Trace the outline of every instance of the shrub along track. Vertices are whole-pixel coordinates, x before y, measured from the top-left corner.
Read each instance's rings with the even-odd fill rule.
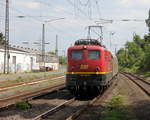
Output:
[[[20,109],[18,108],[14,105],[7,107],[9,108],[4,108],[0,110],[0,120],[8,120],[13,119],[20,120],[33,119],[40,114],[44,113],[44,112],[56,107],[57,106],[61,104],[63,106],[62,104],[66,104],[69,99],[71,103],[72,102],[74,101],[74,100],[72,95],[65,89],[59,89],[61,90],[57,90],[57,91],[45,94],[46,95],[37,96],[31,100],[27,102],[33,106],[29,109]]]

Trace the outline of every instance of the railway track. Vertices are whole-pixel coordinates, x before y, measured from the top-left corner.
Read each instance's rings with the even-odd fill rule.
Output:
[[[44,82],[52,80],[55,80],[66,77],[64,76],[58,76],[60,77],[51,78],[43,79],[39,79],[29,82],[23,82],[16,84],[8,86],[2,87],[0,87],[0,92],[12,89],[23,86],[32,85],[33,85]],[[1,84],[2,84],[2,83],[1,82]]]
[[[105,91],[103,95],[100,95],[91,100],[85,101],[81,101],[73,98],[73,96],[69,94],[67,90],[63,89],[61,89],[61,90],[52,94],[42,95],[31,97],[28,98],[29,102],[32,106],[32,108],[27,110],[21,110],[21,111],[16,108],[14,104],[13,106],[7,108],[3,110],[1,110],[0,115],[0,119],[31,119],[35,120],[42,119],[65,120],[65,119],[69,120],[73,120],[79,116],[80,116],[83,111],[93,104],[100,98],[104,95],[105,95]],[[67,92],[65,93],[65,95],[63,91]],[[13,114],[12,112],[13,110]]]
[[[0,114],[0,119],[30,119],[39,118],[39,115],[42,116],[46,114],[51,113],[56,111],[62,107],[62,108],[66,106],[68,104],[70,104],[74,102],[75,100],[71,94],[65,89],[60,89],[60,90],[40,96],[35,96],[37,97],[28,102],[32,105],[32,108],[24,110],[21,110],[21,111],[14,106],[12,106],[1,111]],[[12,112],[13,110],[14,115],[13,117]]]
[[[111,87],[107,89],[104,93],[97,96],[95,97],[91,100],[86,101],[82,101],[74,99],[74,98],[64,102],[57,106],[53,108],[48,110],[34,118],[33,120],[40,120],[44,119],[49,120],[74,120],[81,115],[82,111],[83,112],[95,103],[100,99],[101,99],[102,95],[104,98],[104,96],[109,93],[105,93],[107,91],[111,88],[115,86],[117,82],[117,80],[115,80],[115,81]],[[102,99],[104,99],[103,97]]]
[[[39,96],[45,95],[46,94],[50,92],[52,92],[56,90],[61,89],[65,87],[65,83],[61,83],[54,86],[48,87],[47,87],[32,91],[24,92],[20,94],[16,95],[12,95],[8,97],[0,99],[0,108],[4,108],[14,104],[19,101],[23,100],[25,101],[29,101]]]
[[[63,120],[67,119],[68,120],[72,120],[72,119],[77,117],[80,113],[81,112],[86,109],[89,105],[93,104],[100,96],[97,97],[92,100],[88,101],[81,101],[77,100],[74,98],[64,102],[57,106],[49,110],[48,110],[34,118],[33,120],[51,119],[56,120],[61,120],[59,119]]]
[[[38,120],[43,119],[49,115],[53,114],[58,111],[65,107],[66,106],[72,104],[74,101],[75,103],[75,98],[71,98],[73,99],[68,100],[53,108],[49,110],[48,110],[45,112],[32,119],[33,120]]]
[[[133,82],[140,88],[149,96],[150,96],[150,83],[146,81],[142,78],[140,78],[130,73],[125,72],[121,72],[121,74],[122,74],[132,81]]]
[[[80,116],[81,113],[87,109],[89,109],[87,108],[91,106],[99,99],[101,99],[99,98],[103,95],[99,95],[90,101],[88,101],[87,105],[78,110],[69,116],[66,120],[74,120],[79,116]]]
[[[113,79],[112,83],[110,87],[106,89],[104,93],[99,95],[90,101],[88,103],[86,106],[80,109],[74,113],[69,116],[66,120],[74,120],[78,119],[81,115],[83,113],[87,110],[89,109],[87,108],[89,108],[98,102],[98,103],[102,103],[106,97],[110,94],[111,94],[112,88],[113,90],[116,85],[117,85],[118,79],[118,78],[116,75]]]

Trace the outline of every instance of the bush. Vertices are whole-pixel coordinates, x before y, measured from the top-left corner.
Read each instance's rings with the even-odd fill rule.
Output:
[[[32,105],[25,101],[21,101],[16,103],[16,108],[21,109],[29,109],[33,106]]]
[[[128,105],[126,105],[124,101],[122,96],[114,96],[111,100],[110,102],[106,107],[102,113],[102,117],[98,120],[136,120],[131,116],[130,115],[130,109]]]

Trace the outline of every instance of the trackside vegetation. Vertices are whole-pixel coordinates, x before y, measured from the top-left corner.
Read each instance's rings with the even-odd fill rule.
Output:
[[[21,109],[25,110],[23,109],[29,109],[33,106],[32,105],[25,101],[21,101],[16,103],[16,108]]]
[[[125,44],[125,48],[121,48],[117,53],[117,55],[119,63],[120,69],[123,70],[130,72],[136,72],[140,71],[141,73],[141,71],[146,72],[150,75],[149,73],[150,69],[150,10],[149,13],[149,17],[146,21],[146,23],[149,29],[149,33],[147,34],[142,38],[140,38],[142,37],[136,34],[134,35],[133,40],[132,42],[128,42]]]
[[[104,110],[101,114],[101,116],[99,120],[138,120],[134,118],[131,114],[131,110],[127,103],[125,101],[123,96],[114,96],[108,104],[104,109]]]

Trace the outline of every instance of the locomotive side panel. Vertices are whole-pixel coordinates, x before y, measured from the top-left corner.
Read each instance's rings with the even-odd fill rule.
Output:
[[[117,75],[118,71],[118,60],[116,56],[114,54],[113,57],[113,76]]]

